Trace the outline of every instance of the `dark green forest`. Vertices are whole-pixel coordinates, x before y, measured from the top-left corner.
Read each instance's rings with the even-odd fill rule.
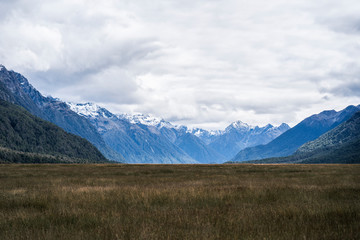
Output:
[[[0,100],[0,156],[1,162],[63,162],[107,162],[107,160],[93,145],[86,140],[73,134],[68,133],[51,123],[34,116],[21,107],[5,101]]]

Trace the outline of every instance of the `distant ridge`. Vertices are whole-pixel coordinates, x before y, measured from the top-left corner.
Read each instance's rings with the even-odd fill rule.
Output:
[[[360,112],[356,112],[350,119],[333,129],[325,133],[315,140],[304,144],[292,155],[288,157],[264,159],[260,160],[250,161],[247,163],[360,163]]]
[[[179,164],[184,163],[200,163],[187,154],[180,148],[171,142],[168,138],[164,136],[162,131],[171,131],[167,134],[176,134],[176,130],[173,131],[171,124],[160,120],[147,118],[148,125],[142,124],[145,121],[139,122],[135,122],[129,121],[129,116],[116,115],[103,108],[91,103],[80,104],[68,103],[72,110],[85,117],[90,121],[100,134],[106,143],[110,147],[124,156],[128,163],[162,163],[171,164],[175,163]],[[165,127],[166,125],[169,129]]]
[[[108,146],[122,154],[129,163],[222,163],[227,159],[226,156],[237,152],[245,146],[251,146],[263,143],[267,143],[285,131],[290,128],[287,124],[283,124],[279,127],[275,127],[269,124],[264,127],[254,127],[240,121],[235,122],[223,131],[209,131],[202,129],[190,129],[185,126],[180,126],[174,125],[162,119],[143,114],[114,114],[104,108],[92,103],[67,103],[72,110],[90,121],[103,138]]]
[[[221,132],[215,137],[210,141],[209,146],[213,149],[229,159],[233,157],[241,150],[245,148],[259,145],[266,144],[291,128],[284,123],[277,127],[269,124],[263,127],[256,126],[252,126],[240,121],[236,121],[229,125],[225,130]]]
[[[313,115],[307,118],[266,145],[262,145],[250,148],[247,148],[239,152],[231,161],[234,162],[238,162],[276,157],[288,156],[292,154],[302,145],[307,142],[314,140],[324,133],[334,128],[340,124],[346,121],[356,112],[360,110],[360,107],[351,105],[341,111],[337,112],[333,110],[329,111],[324,111],[318,114]]]

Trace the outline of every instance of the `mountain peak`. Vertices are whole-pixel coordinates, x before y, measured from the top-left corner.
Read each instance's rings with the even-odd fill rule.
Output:
[[[218,136],[222,134],[222,131],[220,130],[207,130],[200,128],[187,128],[187,132],[191,133],[197,137],[201,137],[200,138],[204,136]]]
[[[344,112],[351,112],[360,110],[360,105],[356,106],[352,105],[347,106],[344,110],[341,111]]]
[[[266,129],[273,128],[275,127],[271,124],[267,124],[267,125],[263,127]]]
[[[278,127],[281,128],[285,128],[283,127],[290,128],[288,124],[284,123],[283,123]]]
[[[346,117],[347,117],[355,112],[360,110],[360,107],[351,105],[340,111],[330,110],[322,111],[321,113],[312,115],[301,122],[302,123],[310,126],[311,125],[318,123],[316,122],[321,122],[321,123],[329,126],[337,122],[341,122],[345,116]]]
[[[98,116],[107,117],[111,117],[111,114],[104,108],[103,108],[96,104],[88,102],[86,103],[77,103],[67,102],[67,104],[70,108],[73,111],[82,116],[93,118],[100,117]]]
[[[247,130],[253,128],[254,128],[254,127],[250,125],[239,120],[239,121],[234,122],[229,125],[225,130],[226,131],[228,131],[232,129],[241,130]]]
[[[155,117],[149,114],[143,114],[139,113],[135,114],[128,114],[125,113],[117,115],[118,118],[127,120],[128,121],[133,124],[140,124],[148,126],[155,126],[159,128],[164,128],[162,127],[169,128],[176,128],[179,126],[176,126],[164,120],[165,119]]]

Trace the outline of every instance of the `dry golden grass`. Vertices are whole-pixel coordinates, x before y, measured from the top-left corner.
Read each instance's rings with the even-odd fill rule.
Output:
[[[208,239],[360,239],[360,165],[0,165],[0,239]]]

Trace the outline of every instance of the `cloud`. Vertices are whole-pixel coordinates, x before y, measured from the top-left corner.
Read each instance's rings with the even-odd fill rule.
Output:
[[[223,128],[232,121],[241,120],[254,124],[264,125],[268,123],[279,124],[283,122],[294,124],[311,114],[330,108],[340,109],[349,104],[358,104],[360,100],[359,87],[359,65],[357,61],[360,55],[359,38],[359,19],[360,4],[354,0],[334,1],[314,1],[256,0],[249,2],[230,0],[220,1],[151,1],[140,0],[128,1],[62,0],[56,1],[28,0],[0,1],[0,63],[26,75],[34,86],[43,92],[68,101],[97,102],[113,111],[122,112],[143,112],[163,117],[176,123],[211,128]]]

